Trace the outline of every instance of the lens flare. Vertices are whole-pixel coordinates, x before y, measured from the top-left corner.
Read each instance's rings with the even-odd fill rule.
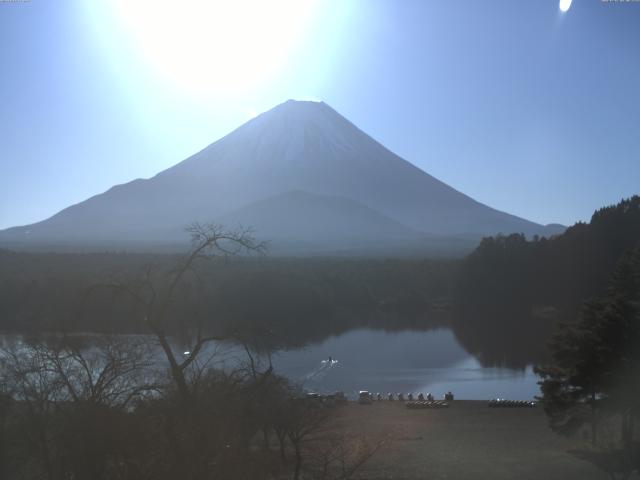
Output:
[[[559,8],[562,12],[566,12],[570,9],[572,2],[572,0],[560,0],[559,3]]]

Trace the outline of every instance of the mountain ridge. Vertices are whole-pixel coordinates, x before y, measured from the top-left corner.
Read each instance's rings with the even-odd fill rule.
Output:
[[[185,238],[183,226],[194,221],[222,221],[234,223],[233,213],[288,192],[304,192],[321,197],[330,211],[332,198],[342,198],[355,204],[348,203],[354,229],[346,235],[363,241],[375,231],[391,242],[391,235],[383,234],[385,218],[393,221],[411,238],[410,232],[418,232],[426,236],[451,236],[470,235],[479,237],[501,233],[521,232],[527,235],[557,233],[558,227],[546,227],[489,207],[454,189],[389,150],[323,102],[304,102],[289,100],[252,119],[193,155],[147,179],[138,179],[122,184],[62,210],[45,221],[0,231],[0,242],[52,243],[63,241],[86,245],[98,243],[153,242],[162,237],[172,244]],[[312,227],[301,208],[290,223]],[[288,234],[290,242],[308,236],[303,230],[298,236],[290,227]],[[354,204],[366,207],[370,211],[354,208]],[[332,220],[326,217],[327,228],[332,227]],[[282,214],[272,210],[274,217]]]

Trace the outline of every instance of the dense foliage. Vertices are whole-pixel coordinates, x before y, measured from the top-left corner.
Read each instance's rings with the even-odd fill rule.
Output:
[[[426,260],[394,259],[384,260],[311,258],[307,259],[249,258],[216,258],[198,265],[199,284],[191,277],[184,280],[171,306],[173,318],[201,318],[211,331],[223,335],[242,333],[287,346],[299,345],[362,325],[386,328],[429,327],[446,321],[458,262],[451,260]],[[107,289],[95,289],[96,285],[117,283],[140,284],[150,272],[162,289],[164,278],[179,258],[178,256],[116,253],[86,254],[23,253],[0,250],[0,329],[6,332],[54,330],[130,333],[147,332],[141,321],[145,314],[129,297]],[[274,333],[268,338],[263,337],[265,330]]]
[[[558,321],[574,319],[583,300],[602,294],[620,256],[640,242],[640,196],[635,196],[616,205],[596,210],[589,224],[579,223],[570,228],[563,234],[549,239],[537,237],[529,241],[521,234],[485,238],[478,247],[465,261],[460,272],[455,301],[457,312],[456,332],[467,348],[480,356],[488,363],[499,363],[505,360],[524,363],[545,358],[545,341],[553,331]]]
[[[564,434],[572,434],[585,425],[589,425],[592,444],[618,460],[610,463],[610,469],[628,473],[640,467],[640,433],[639,429],[640,411],[640,330],[640,246],[624,255],[620,261],[605,295],[586,303],[577,322],[564,323],[558,333],[553,336],[551,345],[553,365],[536,369],[541,378],[542,403],[550,419],[552,428]],[[612,423],[615,427],[611,438]]]

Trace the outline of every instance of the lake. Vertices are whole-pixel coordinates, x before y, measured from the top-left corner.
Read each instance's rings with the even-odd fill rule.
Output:
[[[305,348],[280,352],[274,355],[272,361],[276,371],[301,384],[305,389],[321,393],[330,393],[340,389],[353,398],[360,389],[384,393],[431,393],[437,398],[441,398],[446,391],[452,391],[457,399],[476,399],[505,398],[521,400],[530,400],[539,393],[538,380],[530,366],[520,371],[507,368],[484,367],[460,346],[451,330],[445,328],[425,331],[389,331],[366,329],[353,330],[343,334],[330,337],[319,343],[310,345]]]
[[[409,330],[391,331],[362,328],[331,336],[320,342],[310,344],[306,347],[277,352],[271,358],[276,372],[285,376],[306,390],[321,393],[345,392],[350,398],[355,398],[359,390],[384,393],[430,393],[440,399],[446,391],[452,391],[457,399],[487,400],[495,397],[522,400],[530,400],[539,393],[537,378],[530,367],[522,369],[500,368],[484,366],[461,346],[452,331],[446,328],[423,330]],[[247,358],[244,349],[225,343],[217,345],[209,345],[208,352],[219,351],[214,363],[219,367],[236,368],[239,362],[246,362]],[[21,343],[20,336],[0,335],[0,344],[5,347],[16,342]],[[155,355],[160,366],[166,362],[159,348]],[[185,349],[175,346],[177,352]],[[146,337],[153,342],[153,337]]]

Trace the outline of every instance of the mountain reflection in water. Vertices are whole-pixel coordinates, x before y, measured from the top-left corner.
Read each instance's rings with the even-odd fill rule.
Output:
[[[443,329],[420,331],[411,330],[389,332],[369,329],[358,329],[336,336],[332,336],[321,342],[299,349],[281,352],[273,356],[273,364],[276,371],[303,385],[305,389],[325,393],[341,390],[352,397],[359,389],[377,392],[432,393],[437,399],[450,389],[458,399],[487,399],[496,397],[527,400],[538,394],[537,379],[530,366],[521,371],[507,368],[484,367],[460,346],[451,330]],[[333,360],[330,365],[327,360],[330,356]]]
[[[523,400],[529,400],[539,393],[537,379],[530,366],[522,369],[484,366],[458,343],[452,330],[445,328],[422,330],[388,330],[361,328],[328,337],[305,347],[279,351],[272,354],[272,363],[276,372],[286,377],[306,390],[321,393],[343,392],[353,399],[359,390],[384,393],[430,393],[441,399],[445,392],[452,391],[457,399],[488,399],[496,397]],[[246,352],[243,347],[228,342],[214,343],[202,351],[203,358],[213,358],[212,367],[233,369],[247,362]],[[5,349],[23,343],[22,335],[0,335],[0,347]],[[153,347],[156,366],[163,369],[166,360],[158,346]],[[100,334],[74,336],[84,342],[84,348],[91,348],[91,339],[98,339]],[[128,338],[147,338],[153,346],[156,341],[152,336],[140,336],[124,335]],[[184,345],[177,344],[173,347],[179,356],[184,350]],[[265,367],[266,358],[256,359]]]

